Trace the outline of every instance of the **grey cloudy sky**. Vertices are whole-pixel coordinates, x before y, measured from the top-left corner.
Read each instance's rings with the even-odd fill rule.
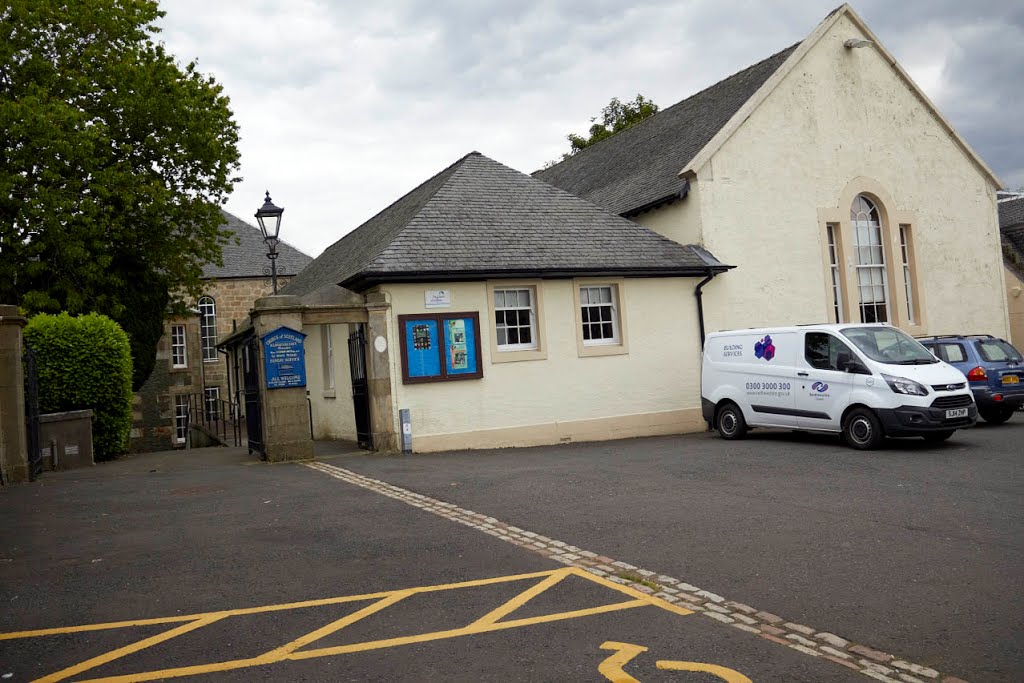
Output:
[[[225,87],[241,129],[242,176],[226,208],[250,222],[268,187],[276,203],[286,208],[281,237],[312,256],[465,153],[476,150],[526,173],[567,151],[566,133],[586,131],[590,120],[614,95],[626,100],[641,92],[663,108],[805,37],[839,3],[835,1],[611,0],[382,0],[378,3],[346,0],[165,0],[161,39],[182,62],[193,59]],[[1019,100],[1024,67],[1024,4],[1018,0],[865,0],[851,4],[958,130],[1010,188],[1024,186],[1024,134]]]

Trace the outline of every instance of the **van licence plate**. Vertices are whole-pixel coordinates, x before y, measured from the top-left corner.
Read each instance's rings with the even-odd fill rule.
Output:
[[[1011,384],[1019,384],[1020,378],[1016,375],[1006,375],[1002,377],[1002,384],[1006,385]]]
[[[945,416],[947,420],[951,419],[964,418],[968,417],[968,408],[961,408],[955,409],[947,410]]]

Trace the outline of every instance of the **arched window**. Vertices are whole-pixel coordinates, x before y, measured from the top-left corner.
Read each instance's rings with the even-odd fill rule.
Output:
[[[888,302],[889,298],[883,242],[883,229],[878,209],[872,201],[863,195],[859,195],[854,199],[851,209],[851,224],[854,235],[854,247],[856,254],[856,265],[860,318],[863,323],[885,322],[889,320]]]
[[[218,359],[216,347],[217,336],[216,321],[216,305],[214,299],[208,296],[202,296],[197,303],[200,315],[200,326],[202,354],[204,362],[212,362]]]

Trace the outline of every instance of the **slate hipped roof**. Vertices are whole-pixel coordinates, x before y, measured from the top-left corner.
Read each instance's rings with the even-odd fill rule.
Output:
[[[687,186],[678,174],[702,150],[733,116],[778,69],[799,45],[798,43],[612,136],[590,146],[552,167],[534,172],[536,177],[620,215],[630,215],[684,196]]]
[[[267,247],[263,240],[260,229],[245,222],[226,211],[222,211],[224,218],[222,228],[231,232],[233,236],[223,248],[222,257],[224,265],[206,264],[203,270],[203,279],[212,279],[264,277],[265,270],[271,266],[267,256]],[[279,242],[277,247],[278,255],[276,267],[279,275],[295,275],[314,259],[285,242]]]
[[[333,283],[358,292],[379,282],[446,280],[516,277],[564,277],[580,275],[697,276],[728,269],[700,246],[684,246],[474,151],[434,176],[328,248],[280,292],[301,296]]]

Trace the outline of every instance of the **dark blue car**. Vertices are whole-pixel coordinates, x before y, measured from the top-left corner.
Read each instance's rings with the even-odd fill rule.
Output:
[[[981,417],[989,423],[1000,424],[1010,419],[1014,412],[1024,406],[1024,361],[1020,352],[1005,340],[988,335],[949,335],[919,338],[920,342],[941,360],[961,370],[967,378]]]

